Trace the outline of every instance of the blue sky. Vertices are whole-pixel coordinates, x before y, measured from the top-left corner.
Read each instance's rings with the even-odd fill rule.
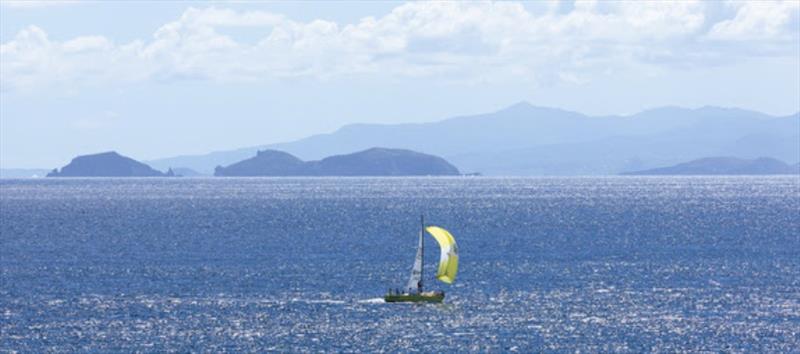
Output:
[[[746,108],[783,116],[800,111],[800,1],[718,2],[576,2],[567,1],[511,2],[258,2],[25,2],[1,1],[0,12],[0,167],[58,167],[76,155],[111,150],[142,160],[293,140],[312,134],[328,132],[348,123],[426,122],[457,115],[489,112],[525,99],[536,105],[559,107],[591,114],[627,114],[658,106],[673,105],[692,107],[711,105]]]

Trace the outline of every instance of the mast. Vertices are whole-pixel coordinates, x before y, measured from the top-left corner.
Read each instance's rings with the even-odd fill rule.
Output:
[[[420,277],[419,288],[419,293],[423,292],[424,259],[424,217],[421,213],[420,220],[421,224],[420,235],[420,247],[422,256],[421,259]]]

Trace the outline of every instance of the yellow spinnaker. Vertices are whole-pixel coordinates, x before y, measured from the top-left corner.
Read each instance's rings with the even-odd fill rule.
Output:
[[[438,271],[436,276],[438,280],[450,284],[455,280],[458,269],[458,251],[455,240],[451,234],[445,229],[435,226],[426,227],[426,231],[433,236],[440,245],[441,255]]]

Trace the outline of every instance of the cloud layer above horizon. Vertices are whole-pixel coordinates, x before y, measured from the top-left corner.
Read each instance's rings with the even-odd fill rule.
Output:
[[[659,76],[674,68],[719,66],[750,58],[779,57],[797,58],[800,50],[800,1],[723,2],[717,3],[694,1],[666,2],[610,2],[589,1],[572,3],[544,2],[526,6],[511,2],[411,2],[396,7],[388,14],[343,24],[324,20],[297,21],[280,14],[261,10],[237,10],[216,6],[187,8],[180,17],[158,28],[151,37],[120,43],[102,34],[82,36],[60,41],[50,39],[45,28],[31,24],[0,46],[0,90],[34,92],[40,88],[94,86],[177,80],[206,80],[214,82],[252,82],[282,80],[300,77],[322,80],[354,77],[425,78],[462,83],[528,82],[540,86],[554,83],[581,84],[622,71],[637,70],[644,75]]]
[[[215,0],[196,2],[153,2],[0,1],[0,167],[58,167],[78,155],[114,149],[142,160],[289,141],[335,130],[352,123],[384,124],[430,122],[455,116],[493,112],[520,101],[594,115],[625,115],[660,106],[700,107],[708,105],[752,109],[780,117],[800,110],[800,4],[797,0],[740,2],[662,1],[400,2],[337,1],[333,2],[250,2]]]

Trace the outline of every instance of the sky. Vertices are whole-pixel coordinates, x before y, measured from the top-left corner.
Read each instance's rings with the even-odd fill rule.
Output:
[[[76,155],[114,150],[139,160],[200,153],[295,140],[313,134],[331,132],[348,123],[428,122],[455,116],[491,112],[521,101],[594,115],[629,114],[660,106],[700,107],[708,105],[751,109],[775,115],[790,115],[800,110],[800,1],[715,2],[683,1],[614,2],[604,1],[470,2],[369,2],[107,1],[0,1],[0,168],[51,168],[63,166]]]

